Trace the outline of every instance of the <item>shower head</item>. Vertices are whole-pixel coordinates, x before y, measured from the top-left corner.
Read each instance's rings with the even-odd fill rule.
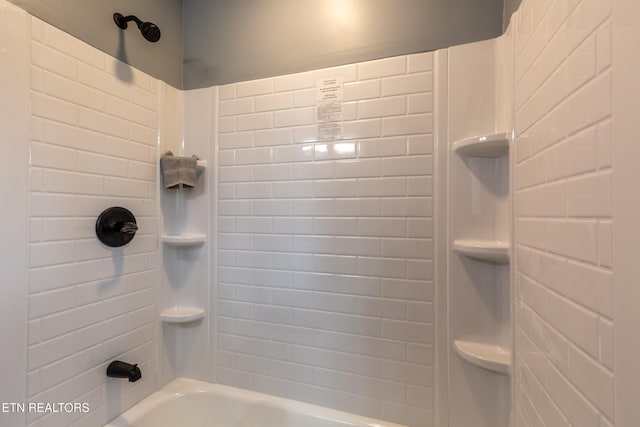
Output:
[[[160,30],[158,26],[150,22],[144,22],[140,20],[140,19],[133,15],[126,16],[126,17],[119,13],[114,13],[113,18],[116,25],[121,29],[127,29],[129,21],[134,21],[137,25],[145,39],[151,42],[157,42],[160,38],[161,34]]]
[[[161,35],[160,30],[155,24],[149,22],[145,22],[139,27],[142,34],[145,39],[151,42],[157,42],[160,38]]]

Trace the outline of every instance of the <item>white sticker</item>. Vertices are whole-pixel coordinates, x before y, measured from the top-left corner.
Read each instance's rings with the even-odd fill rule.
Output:
[[[318,103],[325,102],[341,102],[343,99],[343,77],[337,77],[335,78],[327,79],[318,81],[317,84],[318,92],[317,90],[318,99],[317,97]]]
[[[342,125],[341,124],[342,119],[343,77],[338,77],[322,80],[317,82],[317,112],[318,134],[318,140],[323,141],[336,140],[341,138]]]

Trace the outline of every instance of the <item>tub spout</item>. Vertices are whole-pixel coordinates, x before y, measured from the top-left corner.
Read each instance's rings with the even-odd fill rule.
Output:
[[[117,378],[128,378],[128,382],[134,382],[142,378],[141,372],[137,365],[137,364],[132,365],[128,363],[117,360],[110,363],[107,369],[106,373],[108,377]]]

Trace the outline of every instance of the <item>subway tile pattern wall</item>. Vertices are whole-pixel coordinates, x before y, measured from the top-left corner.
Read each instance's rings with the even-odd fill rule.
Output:
[[[611,0],[525,0],[517,16],[516,27],[516,268],[516,397],[518,426],[562,426],[599,427],[615,425],[614,404],[612,249],[611,142]]]
[[[433,92],[432,53],[424,53],[223,86],[219,90],[218,283],[218,382],[229,384],[421,427],[433,426],[433,238],[432,168]],[[317,80],[338,77],[344,80],[342,139],[327,142],[317,140]]]
[[[31,23],[31,191],[30,196],[28,402],[88,402],[91,408],[90,414],[28,414],[28,426],[92,426],[101,425],[155,389],[157,246],[156,221],[157,81],[33,17]],[[94,223],[101,210],[111,206],[125,206],[136,215],[140,229],[133,241],[125,248],[107,249],[95,238]],[[132,385],[105,378],[106,365],[115,358],[140,364],[144,379]]]

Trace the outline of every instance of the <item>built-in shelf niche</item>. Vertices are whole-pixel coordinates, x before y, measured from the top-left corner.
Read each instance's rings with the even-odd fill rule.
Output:
[[[446,305],[442,319],[446,319],[447,349],[441,358],[449,370],[442,380],[448,392],[446,405],[441,406],[444,419],[439,424],[455,427],[507,427],[514,423],[512,399],[513,342],[512,271],[513,260],[512,205],[513,176],[512,165],[513,120],[510,102],[513,84],[512,69],[505,65],[503,54],[509,51],[512,39],[496,39],[468,46],[455,46],[439,57],[439,72],[447,78],[437,86],[443,95],[438,97],[438,111],[443,111],[440,127],[446,147],[436,153],[441,170],[446,172],[446,180],[439,187],[446,203],[439,211],[448,237],[439,249],[446,252],[445,262],[440,262],[440,269],[446,272],[444,290],[439,294]]]
[[[161,236],[161,242],[168,246],[181,247],[197,246],[206,243],[206,235],[198,233],[184,233],[182,234],[165,234]]]
[[[169,324],[174,324],[178,325],[185,324],[190,324],[198,322],[205,317],[205,310],[201,308],[186,306],[174,306],[164,309],[160,314],[160,318],[162,322]],[[197,247],[202,245],[207,241],[207,236],[202,233],[166,233],[161,236],[160,239],[164,246],[178,248],[182,248]],[[203,173],[207,166],[207,161],[198,159],[197,162],[197,174]],[[187,199],[183,199],[186,203],[188,203]]]
[[[497,336],[492,336],[489,330],[487,335],[466,335],[459,337],[452,342],[455,352],[465,361],[473,365],[498,374],[510,375],[512,352],[509,347],[499,343]],[[487,229],[487,224],[478,225],[464,231],[461,238],[453,240],[452,245],[453,251],[462,256],[484,263],[486,268],[497,266],[510,264],[510,245],[508,240],[492,239],[464,238],[465,233],[476,235],[498,235],[509,234],[502,230],[503,225],[493,224],[493,229]],[[452,144],[452,152],[461,158],[499,159],[509,155],[509,133],[504,132],[479,136],[458,140]],[[493,176],[495,180],[487,185],[493,185],[495,191],[485,193],[490,197],[496,197],[487,204],[495,204],[496,208],[501,202],[497,189],[506,184],[500,177],[508,178],[508,173],[497,173],[499,168],[506,167],[507,163],[502,161],[477,163],[474,168],[467,167],[460,169],[461,173],[470,175],[471,180],[483,178],[473,178],[477,174],[484,177]],[[494,290],[501,294],[509,291],[500,286]]]
[[[205,313],[204,309],[193,307],[171,307],[162,311],[160,315],[161,320],[166,323],[175,324],[184,324],[196,322],[205,317]]]
[[[470,336],[468,337],[462,337],[454,341],[454,348],[457,354],[469,363],[496,373],[506,375],[510,374],[512,353],[511,349],[493,342],[490,337]]]
[[[457,154],[464,157],[473,157],[496,158],[507,154],[509,149],[509,133],[496,133],[496,134],[476,136],[457,141],[452,145],[452,150]]]
[[[492,240],[466,240],[460,239],[453,242],[453,249],[458,253],[477,260],[489,263],[498,264],[509,264],[509,245],[507,242]]]

